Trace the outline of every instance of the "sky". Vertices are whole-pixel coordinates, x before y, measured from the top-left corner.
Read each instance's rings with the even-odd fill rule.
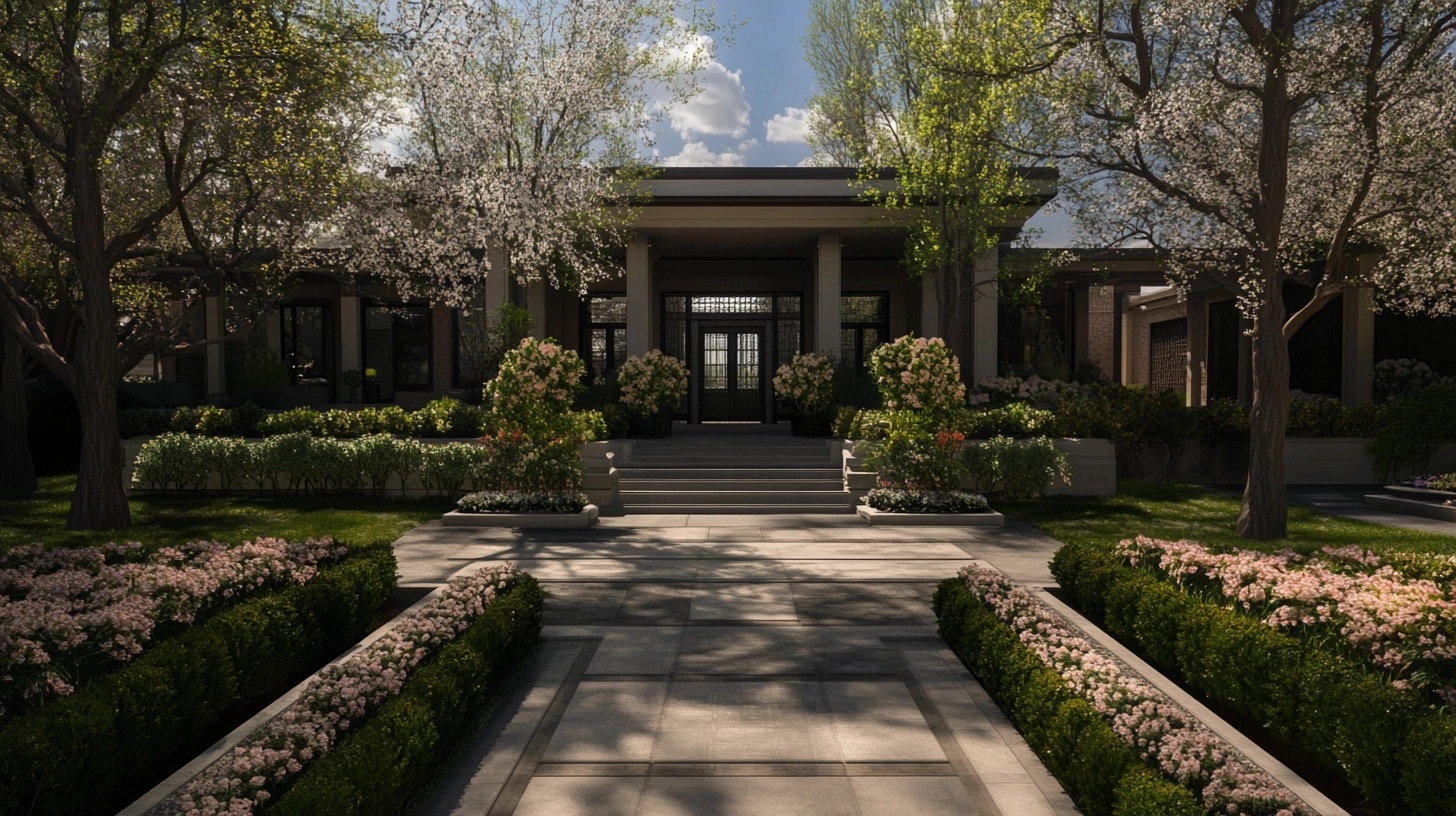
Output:
[[[672,111],[656,127],[657,162],[665,166],[748,166],[753,167],[798,166],[812,155],[804,140],[808,102],[817,90],[813,73],[804,60],[803,39],[807,28],[809,0],[719,0],[716,13],[720,30],[713,38],[713,59],[698,76],[700,95]],[[1043,231],[1035,244],[1043,246],[1068,246],[1074,242],[1068,215],[1043,209],[1026,226]]]

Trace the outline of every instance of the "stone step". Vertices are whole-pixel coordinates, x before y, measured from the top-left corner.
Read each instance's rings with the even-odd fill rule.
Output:
[[[747,478],[659,478],[655,479],[619,474],[618,484],[622,490],[643,491],[707,491],[730,492],[759,491],[844,491],[843,478],[786,479],[751,477]]]
[[[710,505],[680,504],[641,504],[623,507],[624,512],[629,515],[766,515],[791,514],[810,515],[827,514],[844,515],[851,514],[855,511],[846,501],[840,506],[825,505],[821,506],[741,504],[714,504]]]
[[[619,494],[622,505],[630,511],[635,504],[699,504],[703,505],[724,504],[793,504],[818,506],[829,504],[848,504],[848,494],[842,490],[802,491],[746,490],[732,491],[710,490],[674,490],[670,491],[622,489]]]
[[[664,454],[642,455],[634,453],[628,466],[637,467],[831,467],[836,463],[826,454],[802,455],[778,452],[764,452],[742,451],[733,453],[703,454]]]
[[[746,479],[790,480],[808,479],[813,480],[840,480],[843,472],[834,468],[807,468],[791,467],[769,468],[722,468],[700,467],[672,468],[644,467],[633,465],[615,469],[621,481],[643,479],[647,480]]]

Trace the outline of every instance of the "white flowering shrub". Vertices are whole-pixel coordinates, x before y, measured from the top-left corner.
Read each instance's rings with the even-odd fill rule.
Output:
[[[617,380],[622,404],[633,414],[645,417],[665,415],[675,411],[687,393],[689,372],[681,361],[654,348],[643,355],[631,357],[617,369]]]
[[[1390,400],[1405,396],[1432,386],[1446,386],[1456,384],[1456,379],[1436,373],[1428,364],[1412,358],[1394,358],[1376,362],[1374,369],[1374,385],[1377,397],[1386,400]]]
[[[779,367],[773,380],[776,397],[792,402],[804,414],[816,414],[830,407],[833,401],[835,368],[833,360],[827,356],[815,353],[795,355],[791,362]]]

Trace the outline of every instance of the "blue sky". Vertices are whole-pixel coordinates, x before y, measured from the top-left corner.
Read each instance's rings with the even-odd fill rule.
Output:
[[[714,37],[714,59],[698,76],[702,93],[687,104],[674,110],[656,129],[658,162],[670,166],[797,166],[812,153],[803,143],[804,115],[816,90],[814,75],[803,59],[803,38],[807,26],[809,0],[721,0],[715,12],[723,32]],[[1063,213],[1039,213],[1028,226],[1043,228],[1042,245],[1067,245],[1071,239],[1069,221]]]

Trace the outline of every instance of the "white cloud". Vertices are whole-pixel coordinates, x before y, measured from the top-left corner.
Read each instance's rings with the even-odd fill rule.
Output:
[[[804,108],[786,107],[783,113],[777,114],[765,122],[766,134],[766,141],[773,143],[805,143],[808,134],[810,110]]]
[[[747,134],[750,107],[745,95],[740,71],[730,71],[722,64],[713,59],[700,71],[697,78],[699,93],[685,102],[672,107],[668,114],[671,127],[685,140],[689,140],[695,135],[709,135],[728,136],[741,139]]]
[[[741,167],[745,164],[743,156],[739,153],[728,151],[716,154],[701,141],[688,141],[679,154],[662,159],[660,165],[670,167]]]

